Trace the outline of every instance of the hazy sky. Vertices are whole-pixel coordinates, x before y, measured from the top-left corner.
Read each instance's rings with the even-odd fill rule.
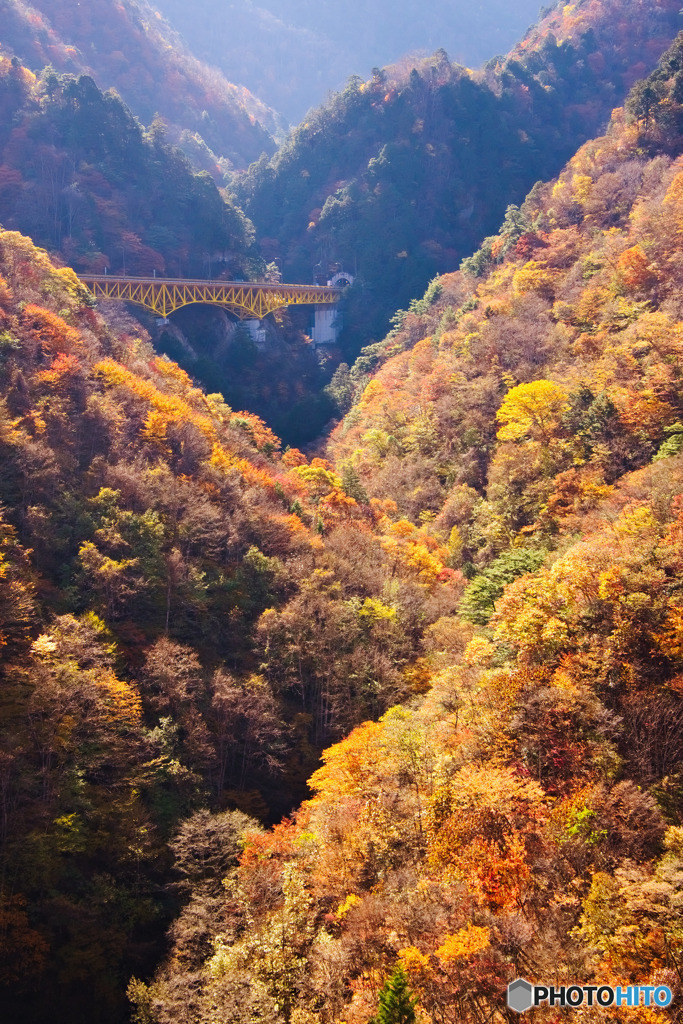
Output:
[[[340,88],[352,73],[368,77],[372,66],[390,63],[409,53],[444,48],[451,58],[473,67],[510,48],[538,18],[539,0],[339,0],[196,0],[153,0],[200,58],[220,67],[231,81],[243,84],[294,122],[302,118],[308,108],[325,100],[328,91]]]
[[[472,63],[479,63],[502,50],[507,50],[538,15],[540,0],[478,0],[344,0],[340,2],[321,2],[317,0],[258,0],[250,6],[271,12],[284,23],[308,28],[341,42],[346,50],[356,48],[361,58],[387,63],[409,50],[425,48],[431,51],[443,46],[453,57]]]

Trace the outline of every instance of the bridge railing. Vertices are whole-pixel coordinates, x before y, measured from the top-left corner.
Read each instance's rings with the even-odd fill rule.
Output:
[[[318,293],[322,295],[341,294],[341,288],[331,286],[282,283],[250,282],[222,279],[205,279],[171,278],[107,274],[97,275],[84,273],[79,275],[85,284],[89,282],[107,284],[114,284],[118,283],[184,287],[189,286],[238,288],[276,293],[283,292]]]

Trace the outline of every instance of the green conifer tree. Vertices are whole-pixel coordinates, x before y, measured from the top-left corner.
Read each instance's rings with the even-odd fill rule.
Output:
[[[417,997],[413,996],[408,985],[408,978],[402,967],[397,966],[385,982],[379,993],[379,1006],[376,1014],[367,1024],[412,1024],[416,1021],[415,1006],[418,1001]]]
[[[343,468],[342,473],[342,488],[346,495],[352,498],[359,504],[367,505],[370,501],[367,493],[356,470],[350,463],[346,463]]]

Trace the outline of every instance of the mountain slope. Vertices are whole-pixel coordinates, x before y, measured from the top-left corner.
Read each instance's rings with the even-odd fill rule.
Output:
[[[168,122],[173,136],[202,167],[219,176],[230,166],[243,167],[274,147],[270,133],[277,130],[276,115],[246,90],[230,83],[221,73],[202,64],[185,50],[179,38],[144,0],[125,0],[121,3],[102,0],[82,4],[75,0],[38,0],[30,6],[19,0],[2,0],[0,7],[3,28],[0,43],[36,73],[49,63],[61,72],[90,75],[102,89],[115,88],[126,103],[145,124],[150,124],[157,112]],[[217,167],[217,158],[224,160],[222,168]]]
[[[494,488],[494,508],[479,517],[501,531],[498,541],[479,535],[463,557],[472,557],[524,529],[529,534],[550,527],[544,518],[554,472],[541,488],[537,477],[549,437],[532,428],[534,459],[517,465],[515,432],[509,427],[506,445],[498,445],[496,412],[506,388],[548,377],[572,396],[559,419],[552,413],[557,445],[552,448],[556,473],[567,474],[566,486],[599,469],[607,482],[653,456],[677,417],[676,377],[651,379],[650,358],[664,364],[663,336],[674,328],[678,315],[676,195],[681,123],[677,97],[680,44],[663,58],[663,69],[633,91],[625,113],[617,110],[610,134],[581,148],[555,184],[535,187],[520,210],[510,209],[500,234],[487,240],[481,250],[463,263],[464,273],[439,277],[385,343],[361,359],[351,375],[361,382],[358,403],[334,434],[330,449],[337,461],[351,459],[369,493],[392,497],[412,519],[422,512],[440,517],[456,494]],[[383,365],[363,392],[362,373],[378,357]],[[619,365],[622,354],[638,347],[644,337],[642,353]],[[642,420],[627,411],[635,404],[644,411]]]
[[[520,976],[557,985],[667,985],[673,997],[666,1018],[680,1022],[680,924],[678,907],[683,889],[683,728],[681,574],[683,563],[683,288],[679,245],[683,216],[683,34],[614,116],[608,134],[583,146],[555,181],[538,187],[459,276],[441,278],[385,345],[383,364],[333,438],[331,451],[355,494],[374,493],[398,535],[408,540],[417,529],[450,551],[450,563],[471,578],[455,615],[446,612],[422,632],[422,657],[412,668],[414,696],[328,749],[311,781],[313,798],[269,834],[243,832],[244,852],[228,869],[223,899],[213,905],[199,855],[210,834],[198,818],[176,864],[196,873],[192,896],[174,928],[171,954],[150,985],[134,982],[129,990],[140,1020],[169,1024],[186,1005],[193,1021],[241,1022],[260,1017],[285,1022],[368,1024],[391,998],[416,1003],[416,1019],[452,1023],[507,1019],[505,985]],[[204,955],[193,956],[192,938],[201,917]],[[540,1019],[557,1020],[557,1007],[540,1007]]]
[[[308,281],[314,272],[325,276],[336,263],[359,278],[346,303],[344,345],[355,356],[362,343],[385,335],[391,312],[421,292],[435,272],[451,271],[501,220],[508,203],[521,200],[536,179],[555,175],[578,145],[599,129],[636,79],[650,68],[678,30],[679,9],[674,0],[646,4],[641,0],[583,0],[550,13],[510,56],[475,74],[450,63],[443,51],[430,60],[377,72],[369,82],[352,81],[343,93],[310,115],[270,161],[262,160],[235,184],[239,203],[255,224],[268,258],[282,258],[285,276]]]
[[[155,354],[135,323],[120,311],[104,322],[71,268],[57,268],[25,236],[0,231],[0,562],[0,876],[0,1009],[4,1019],[41,1024],[120,1024],[128,1018],[125,989],[132,974],[149,976],[163,952],[165,930],[187,893],[171,869],[171,847],[181,825],[192,838],[195,811],[210,830],[219,813],[215,870],[228,871],[238,852],[240,832],[279,818],[302,799],[322,748],[411,691],[421,628],[458,604],[463,578],[445,567],[446,550],[419,531],[395,532],[381,505],[353,498],[328,463],[286,451],[262,421],[200,391],[177,365]],[[206,931],[198,920],[193,957],[205,950]],[[214,907],[223,891],[219,875],[210,897]]]

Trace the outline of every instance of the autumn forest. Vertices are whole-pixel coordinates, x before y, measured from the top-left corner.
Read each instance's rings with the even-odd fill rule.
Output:
[[[646,1024],[683,1020],[683,17],[673,0],[586,0],[549,6],[510,52],[471,70],[438,52],[406,56],[350,79],[289,129],[270,79],[263,93],[196,57],[175,26],[145,1],[0,0],[0,1018],[23,1024],[513,1024],[505,990],[519,976],[537,984],[666,987],[673,995],[668,1009],[539,1007],[530,1018],[553,1024],[573,1016]],[[285,308],[264,318],[259,342],[226,310],[191,305],[162,324],[136,306],[96,300],[78,275],[97,273],[301,282],[325,281],[340,269],[354,278],[340,299],[337,344],[314,348],[308,313]]]

